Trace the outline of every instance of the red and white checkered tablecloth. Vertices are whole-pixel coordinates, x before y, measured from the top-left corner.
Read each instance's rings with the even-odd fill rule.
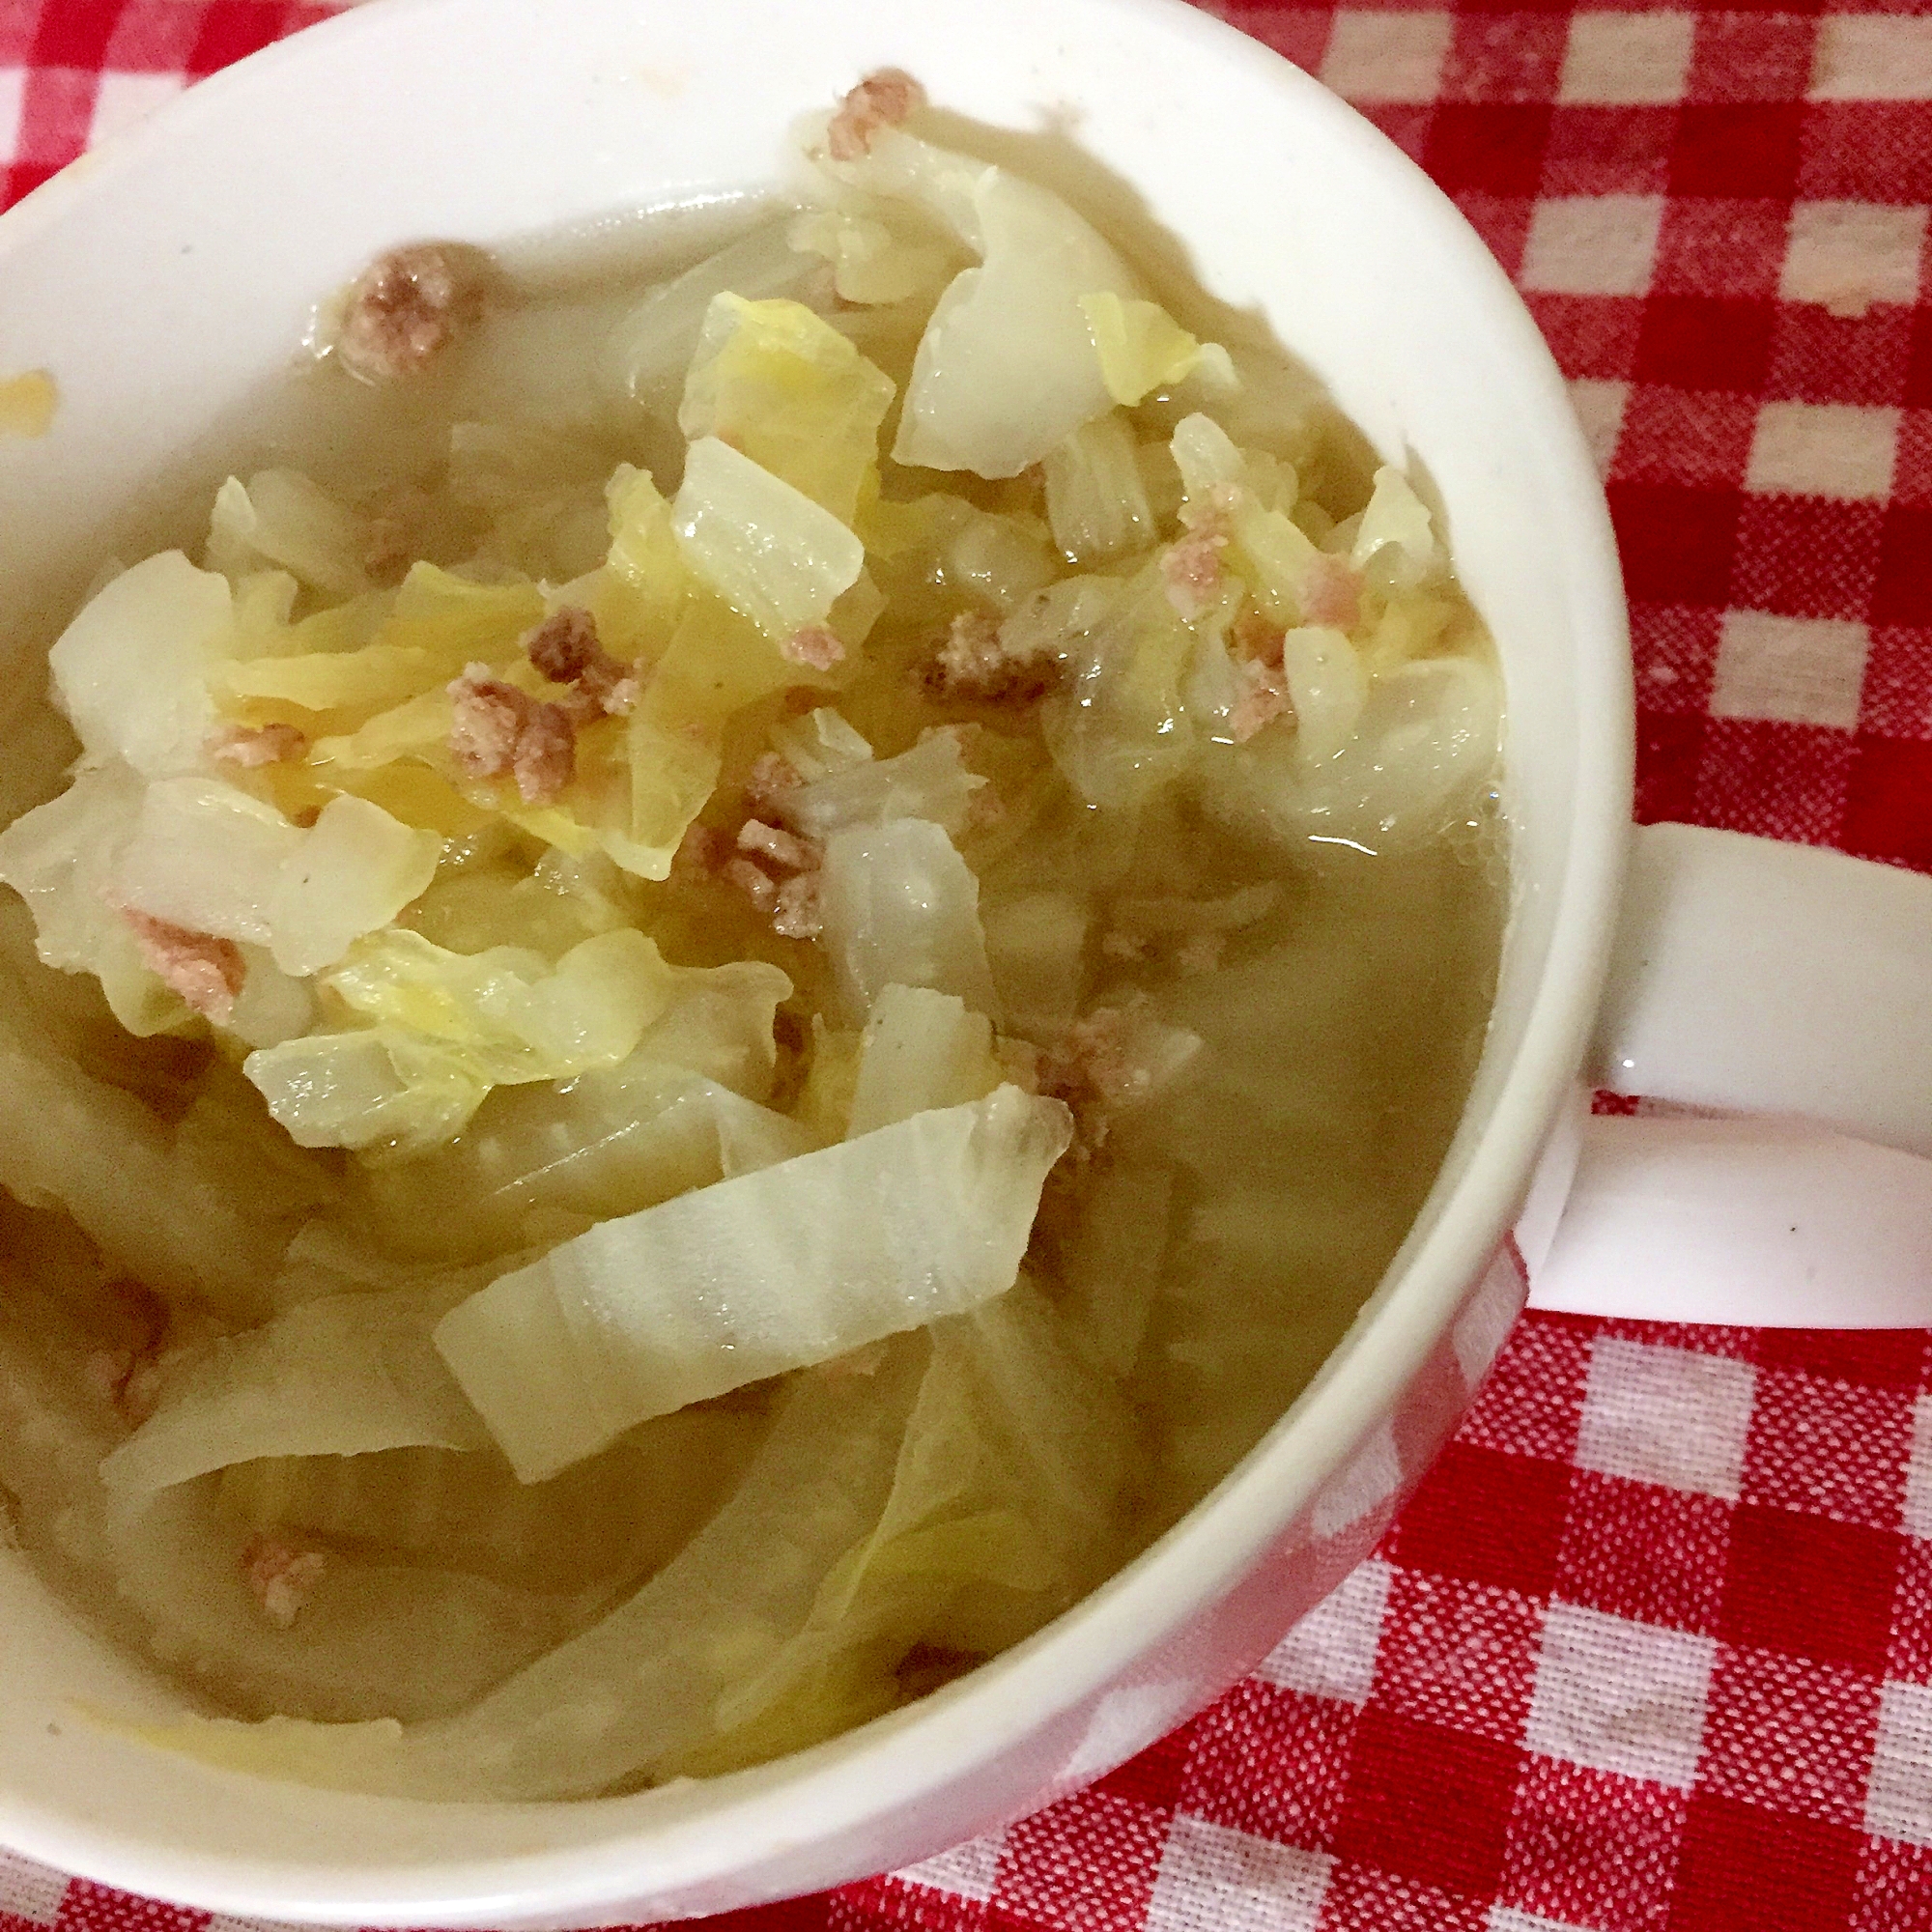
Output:
[[[1927,1336],[1666,1328],[1535,1315],[1524,1320],[1463,1430],[1368,1563],[1223,1702],[1087,1793],[916,1869],[734,1919],[739,1932],[866,1926],[1127,1932],[1932,1932],[1932,1354]],[[1606,473],[1632,598],[1640,721],[1639,811],[1819,843],[1932,871],[1932,301],[1921,299],[1932,181],[1932,7],[1867,0],[1596,8],[1536,0],[1302,7],[1228,0],[1225,15],[1352,99],[1450,191],[1518,280],[1566,371]],[[9,199],[184,85],[325,11],[269,0],[0,0],[0,156]],[[207,1919],[0,1859],[0,1932],[201,1931]]]

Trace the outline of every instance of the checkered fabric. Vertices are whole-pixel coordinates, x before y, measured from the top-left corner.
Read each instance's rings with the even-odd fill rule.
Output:
[[[739,1932],[867,1926],[1170,1932],[1932,1932],[1932,1336],[1658,1328],[1534,1315],[1521,1322],[1465,1426],[1370,1559],[1222,1703],[1085,1794],[909,1871],[733,1919]],[[1562,363],[1606,475],[1632,597],[1640,717],[1639,812],[1802,839],[1932,870],[1932,306],[1919,300],[1932,181],[1932,16],[1865,0],[1576,9],[1557,0],[1397,4],[1333,9],[1228,3],[1225,15],[1353,99],[1448,189],[1519,282]],[[0,0],[0,154],[11,197],[192,79],[313,18],[321,9],[242,0]],[[0,1859],[0,1932],[200,1932],[207,1919]]]

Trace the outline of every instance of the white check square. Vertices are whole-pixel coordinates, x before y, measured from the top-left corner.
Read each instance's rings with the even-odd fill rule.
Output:
[[[0,162],[11,163],[18,156],[24,104],[26,74],[24,68],[0,69]]]
[[[1629,399],[1631,384],[1623,381],[1585,378],[1574,380],[1568,384],[1571,400],[1600,475],[1606,474],[1613,459]]]
[[[1915,1403],[1911,1450],[1908,1466],[1902,1527],[1908,1535],[1920,1540],[1932,1540],[1932,1395],[1920,1395]]]
[[[895,1875],[900,1880],[965,1900],[983,1903],[992,1897],[1004,1840],[1003,1833],[995,1833],[968,1841],[898,1871]]]
[[[103,71],[99,76],[88,139],[91,148],[147,119],[155,110],[183,93],[186,76],[173,72],[145,72]]]
[[[1839,14],[1822,20],[1814,56],[1810,94],[1814,99],[1863,100],[1932,100],[1932,18],[1915,18],[1897,14]]]
[[[1770,720],[1848,729],[1858,725],[1870,635],[1864,625],[1850,620],[1795,618],[1763,611],[1732,610],[1724,613],[1714,669],[1710,709],[1713,716]]]
[[[1736,1500],[1755,1389],[1754,1370],[1730,1358],[1602,1337],[1593,1346],[1578,1436],[1577,1463],[1597,1472]]]
[[[1258,1668],[1256,1675],[1279,1688],[1362,1706],[1369,1697],[1391,1578],[1389,1566],[1373,1558],[1356,1567],[1325,1600],[1293,1627]]]
[[[0,1912],[50,1926],[55,1920],[69,1882],[65,1875],[0,1848]]]
[[[1172,1822],[1145,1921],[1148,1932],[1315,1932],[1334,1860],[1323,1853],[1264,1839],[1180,1813]]]
[[[1819,496],[1851,500],[1880,500],[1890,492],[1900,418],[1898,409],[1780,401],[1765,403],[1758,412],[1745,487],[1758,493]]]
[[[1557,1601],[1548,1609],[1524,1742],[1529,1749],[1562,1761],[1688,1791],[1694,1782],[1717,1648],[1714,1638],[1649,1626]]]
[[[1447,12],[1395,13],[1344,9],[1337,11],[1320,74],[1324,84],[1350,100],[1380,102],[1424,102],[1435,99],[1451,38],[1452,20]]]
[[[1882,1687],[1876,1743],[1866,1792],[1864,1825],[1870,1834],[1919,1846],[1932,1846],[1932,1686],[1888,1683]]]
[[[1567,104],[1639,104],[1674,102],[1683,97],[1692,52],[1693,19],[1686,13],[1578,12],[1573,18],[1557,99]]]
[[[1817,303],[1840,318],[1861,318],[1878,301],[1908,305],[1917,300],[1928,213],[1924,207],[1889,207],[1853,201],[1800,201],[1793,206],[1786,250],[1780,272],[1779,294],[1786,301]]]
[[[1657,250],[1663,205],[1662,196],[1609,194],[1548,199],[1535,205],[1521,270],[1521,286],[1534,293],[1621,297],[1641,294],[1649,287]]]

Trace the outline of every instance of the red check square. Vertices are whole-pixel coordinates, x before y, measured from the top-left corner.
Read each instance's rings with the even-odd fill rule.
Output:
[[[1888,1656],[1891,1607],[1904,1539],[1894,1534],[1759,1505],[1740,1504],[1734,1515],[1719,1634],[1727,1642],[1777,1651],[1880,1676]]]
[[[1655,294],[1646,300],[1634,369],[1637,380],[1688,389],[1712,389],[1755,393],[1762,388],[1769,360],[1775,304],[1768,300],[1684,294]]]
[[[1720,607],[1727,601],[1741,505],[1740,493],[1658,484],[1611,482],[1607,491],[1630,597],[1655,603]]]
[[[1912,743],[1861,733],[1858,741],[1848,781],[1842,820],[1842,843],[1848,852],[1932,871],[1932,812],[1926,802],[1932,798],[1932,742],[1922,739]]]
[[[1452,1442],[1406,1505],[1388,1544],[1400,1565],[1516,1591],[1527,1598],[1547,1594],[1555,1572],[1571,1476],[1567,1467]]]
[[[1343,1702],[1276,1688],[1250,1678],[1197,1722],[1193,1746],[1178,1794],[1178,1808],[1221,1827],[1316,1850],[1331,1850],[1348,1782],[1357,1722],[1356,1709]]]
[[[1880,1686],[1867,1675],[1797,1658],[1725,1646],[1719,1653],[1706,1712],[1699,1789],[1795,1816],[1850,1827],[1863,1824],[1865,1786],[1878,1728]]]
[[[1833,500],[1818,497],[1747,497],[1740,518],[1730,601],[1748,610],[1773,611],[1795,616],[1818,616],[1863,620],[1872,607],[1887,512],[1879,503]]]
[[[1902,1390],[1857,1387],[1818,1377],[1761,1367],[1741,1492],[1744,1500],[1810,1512],[1881,1529],[1898,1528],[1913,1428],[1912,1396]]]
[[[1370,1706],[1511,1746],[1520,1743],[1535,1678],[1542,1619],[1541,1605],[1514,1592],[1398,1567],[1391,1581]]]
[[[1436,107],[1424,151],[1424,164],[1439,185],[1453,194],[1472,189],[1499,195],[1530,197],[1538,193],[1543,172],[1543,150],[1551,110],[1545,104],[1463,104],[1444,103]]]
[[[1564,1599],[1630,1620],[1708,1634],[1715,1632],[1720,1608],[1731,1505],[1719,1498],[1581,1470],[1575,1479],[1555,1591]]]
[[[1722,1796],[1698,1792],[1691,1799],[1668,1918],[1667,1932],[1843,1932],[1855,1902],[1861,1834],[1846,1828],[1775,1815]]]
[[[1789,197],[1795,187],[1799,172],[1802,109],[1795,101],[1737,103],[1690,103],[1683,108],[1670,166],[1669,185],[1674,195],[1726,197],[1756,196]]]
[[[1700,823],[1759,836],[1824,843],[1837,837],[1854,755],[1851,734],[1837,728],[1759,719],[1713,717],[1705,722],[1691,816]]]
[[[1644,1782],[1539,1756],[1531,1759],[1518,1793],[1498,1903],[1563,1925],[1616,1928],[1616,1932],[1662,1932],[1689,1803],[1685,1795]]]
[[[1508,1821],[1522,1761],[1519,1750],[1371,1708],[1361,1716],[1350,1786],[1337,1831],[1335,1849],[1342,1858],[1374,1863],[1393,1875],[1445,1891],[1486,1898],[1493,1894],[1502,1868]]]

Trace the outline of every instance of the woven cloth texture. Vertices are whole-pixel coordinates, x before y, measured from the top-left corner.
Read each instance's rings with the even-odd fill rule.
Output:
[[[1523,1320],[1465,1425],[1373,1557],[1221,1703],[1085,1794],[912,1870],[730,1919],[736,1932],[875,1926],[1115,1932],[1932,1932],[1932,1348],[1926,1335],[1673,1329],[1534,1315]],[[1920,300],[1932,184],[1932,16],[1864,4],[1587,9],[1472,0],[1459,8],[1222,6],[1224,15],[1352,99],[1449,191],[1517,280],[1560,361],[1605,474],[1631,592],[1639,715],[1638,810],[1932,868],[1932,306]],[[326,11],[257,0],[0,0],[0,157],[9,200],[194,80]],[[200,1932],[208,1918],[106,1891],[0,1856],[0,1932]]]

